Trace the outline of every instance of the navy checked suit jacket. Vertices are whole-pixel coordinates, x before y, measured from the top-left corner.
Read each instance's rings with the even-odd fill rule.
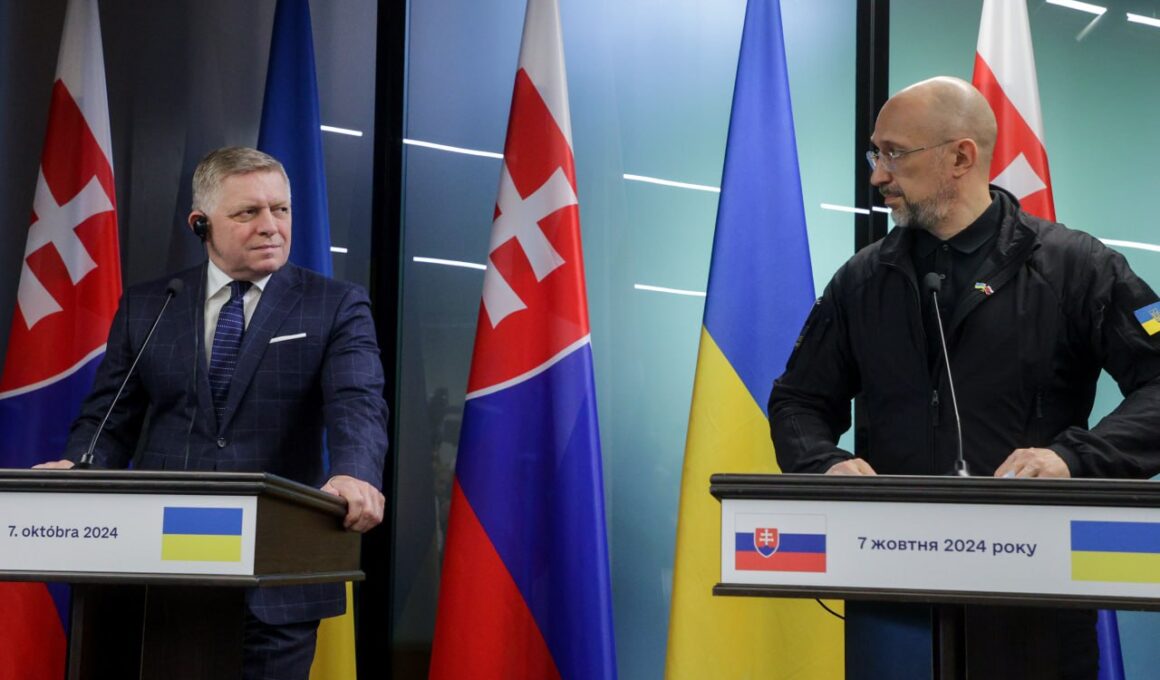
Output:
[[[221,423],[216,418],[210,390],[203,335],[206,264],[178,273],[185,287],[171,302],[95,448],[95,466],[121,469],[132,463],[137,469],[269,472],[318,488],[332,475],[347,474],[381,488],[387,441],[387,408],[382,395],[384,380],[367,296],[359,286],[331,279],[288,263],[271,276],[245,332]],[[74,461],[82,455],[165,299],[169,277],[130,288],[121,298],[94,386],[71,430],[68,451]],[[341,614],[345,603],[343,584],[253,589],[247,599],[255,616],[269,625],[305,621]],[[323,470],[323,430],[330,456],[330,471]]]

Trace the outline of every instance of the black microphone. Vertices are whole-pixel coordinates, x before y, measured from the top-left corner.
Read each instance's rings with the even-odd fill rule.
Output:
[[[136,355],[92,438],[86,451],[75,465],[73,469],[87,469],[91,467],[94,459],[94,450],[98,440],[117,402],[121,396],[135,368],[143,354],[169,302],[177,295],[181,293],[184,287],[184,281],[174,278],[168,282],[166,290],[166,298],[139,350]]]
[[[963,448],[962,433],[962,428],[947,347],[938,298],[938,294],[942,285],[942,279],[938,273],[932,272],[923,277],[923,287],[931,296],[937,324],[941,348],[943,354],[951,397],[952,408],[955,420],[957,440],[957,458],[955,462],[954,475],[962,477],[970,476],[966,465]]]

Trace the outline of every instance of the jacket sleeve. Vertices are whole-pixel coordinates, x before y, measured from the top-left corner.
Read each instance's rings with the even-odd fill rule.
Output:
[[[1083,305],[1075,311],[1087,334],[1086,340],[1100,364],[1116,381],[1124,397],[1120,405],[1089,431],[1075,426],[1064,430],[1050,447],[1068,463],[1073,476],[1142,478],[1160,473],[1160,297],[1131,270],[1123,256],[1093,239],[1086,289],[1080,299]]]
[[[331,461],[330,475],[349,475],[381,488],[385,456],[387,449],[387,407],[383,396],[384,378],[368,298],[361,288],[352,287],[340,303],[322,367],[321,380],[323,400],[323,412]]]
[[[813,308],[796,342],[785,371],[774,383],[768,403],[771,432],[778,464],[784,473],[823,473],[835,464],[853,457],[851,453],[837,447],[838,437],[850,427],[850,401],[859,390],[859,378],[852,352],[845,318],[840,306],[836,276]]]

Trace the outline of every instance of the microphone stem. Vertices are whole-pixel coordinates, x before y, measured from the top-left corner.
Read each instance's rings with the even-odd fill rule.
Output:
[[[937,291],[932,291],[932,301],[936,317],[939,336],[947,374],[953,413],[955,419],[957,443],[957,457],[955,463],[955,475],[964,477],[969,476],[966,466],[962,438],[962,428],[953,380],[951,373],[947,344],[942,323]]]
[[[176,294],[173,289],[167,291],[165,300],[150,329],[119,387],[93,436],[87,449],[75,465],[73,469],[89,469],[93,464],[95,447],[116,404],[126,387],[129,379],[144,353],[147,346],[158,325],[167,306]]]

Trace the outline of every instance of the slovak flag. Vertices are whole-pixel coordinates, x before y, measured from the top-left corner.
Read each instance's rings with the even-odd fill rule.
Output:
[[[1024,210],[1039,217],[1054,221],[1055,216],[1034,57],[1025,0],[984,0],[972,82],[988,101],[997,118],[998,135],[990,173],[991,182],[1015,194]]]
[[[601,459],[576,186],[559,14],[556,0],[529,0],[516,76],[463,419],[437,613],[430,678],[615,678],[616,674]]]
[[[0,467],[26,468],[36,463],[63,457],[70,424],[88,391],[101,356],[121,292],[121,280],[109,120],[97,0],[69,0],[27,240],[18,285],[17,299],[0,386]],[[65,656],[64,591],[37,583],[0,583],[0,616],[6,624],[0,639],[0,669],[23,680],[63,677]]]
[[[803,572],[825,573],[827,568],[826,551],[826,518],[820,515],[739,515],[736,520],[735,533],[735,568],[739,570],[754,571]]]

